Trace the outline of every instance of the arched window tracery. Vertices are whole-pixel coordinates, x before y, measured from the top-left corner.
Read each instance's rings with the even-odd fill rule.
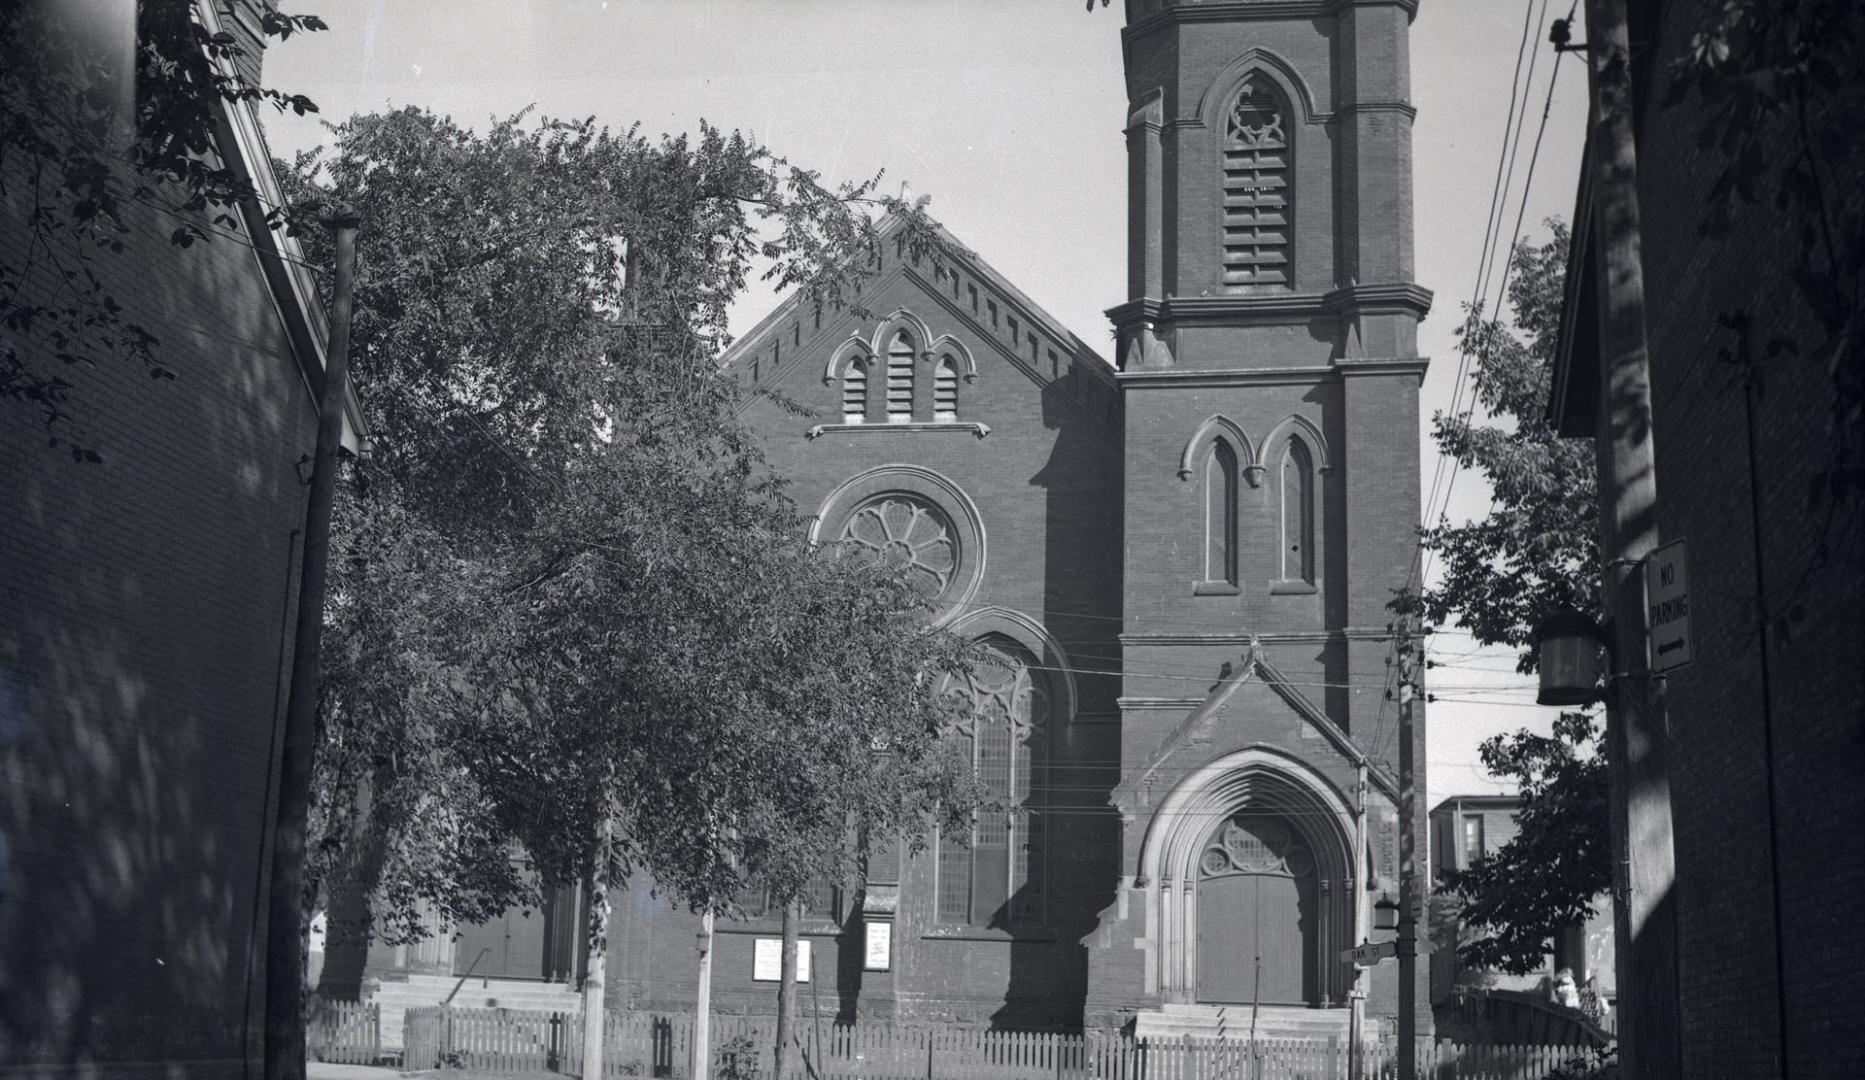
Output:
[[[979,780],[999,807],[981,810],[974,819],[969,848],[954,836],[942,834],[938,841],[936,915],[939,922],[985,927],[1011,928],[1039,924],[1043,917],[1047,741],[1051,696],[1025,651],[1006,639],[987,643],[985,656],[970,674],[954,679],[947,688],[962,704],[952,736],[969,756]]]
[[[1226,113],[1221,151],[1223,184],[1222,259],[1224,285],[1244,290],[1258,286],[1287,286],[1290,281],[1290,221],[1292,216],[1290,120],[1288,107],[1266,76],[1256,72],[1245,77],[1232,107]]]

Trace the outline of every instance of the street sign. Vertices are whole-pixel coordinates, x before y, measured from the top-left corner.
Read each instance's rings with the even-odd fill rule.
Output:
[[[1397,957],[1397,941],[1388,941],[1378,943],[1364,943],[1359,946],[1341,951],[1339,955],[1342,961],[1350,961],[1355,967],[1372,967],[1382,958]]]
[[[1651,671],[1661,673],[1689,664],[1691,660],[1691,641],[1686,566],[1686,547],[1682,539],[1653,550],[1645,561],[1648,613],[1648,636]]]

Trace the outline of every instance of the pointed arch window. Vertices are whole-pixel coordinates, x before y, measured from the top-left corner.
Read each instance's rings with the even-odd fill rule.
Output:
[[[955,360],[949,354],[942,357],[935,373],[933,398],[934,418],[935,422],[956,422],[958,418],[958,385],[959,379]]]
[[[1223,285],[1243,290],[1257,286],[1287,286],[1290,280],[1289,224],[1291,219],[1289,112],[1279,93],[1262,74],[1253,74],[1246,77],[1225,120],[1222,152],[1223,192],[1222,255]]]
[[[914,348],[911,338],[904,330],[896,334],[888,349],[887,357],[886,410],[888,423],[907,423],[912,421],[913,405]]]
[[[997,807],[981,810],[974,819],[968,848],[959,838],[943,833],[938,840],[936,913],[938,922],[1010,929],[1042,922],[1045,879],[1047,730],[1050,710],[1049,695],[1028,654],[1009,640],[987,642],[985,656],[969,675],[955,679],[948,690],[962,700],[962,718],[952,733]]]
[[[842,379],[842,400],[843,422],[849,424],[859,424],[864,423],[867,409],[868,363],[858,357],[847,362]]]
[[[1238,581],[1238,493],[1239,461],[1228,441],[1220,437],[1216,439],[1206,460],[1204,481],[1205,549],[1204,581],[1208,584],[1235,587]]]
[[[1313,584],[1315,576],[1314,470],[1312,455],[1300,437],[1290,437],[1281,456],[1278,485],[1281,551],[1281,580]]]

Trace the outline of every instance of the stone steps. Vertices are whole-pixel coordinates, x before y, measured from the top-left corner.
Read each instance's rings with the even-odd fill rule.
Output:
[[[1252,1008],[1247,1005],[1211,1005],[1173,1003],[1136,1015],[1135,1036],[1142,1039],[1169,1040],[1184,1038],[1245,1040],[1251,1036]],[[1259,1006],[1256,1012],[1255,1029],[1258,1038],[1325,1040],[1329,1038],[1347,1039],[1350,1034],[1350,1013],[1344,1008],[1319,1009],[1296,1006]]]
[[[581,1013],[582,995],[567,984],[471,977],[462,984],[457,976],[411,975],[404,981],[381,981],[367,999],[380,1006],[383,1050],[400,1051],[403,1047],[404,1016],[407,1009],[437,1005],[453,994],[451,1005],[457,1008],[505,1008],[519,1011]]]

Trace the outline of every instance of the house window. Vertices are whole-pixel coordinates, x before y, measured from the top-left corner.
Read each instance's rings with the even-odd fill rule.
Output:
[[[955,680],[947,689],[964,701],[963,718],[952,733],[972,762],[980,781],[998,807],[979,811],[973,821],[969,849],[949,834],[939,837],[936,909],[939,922],[1005,929],[1041,923],[1043,912],[1046,777],[1044,773],[1049,700],[1042,680],[1033,674],[1029,655],[1008,640],[988,642],[985,657],[970,674]]]
[[[1214,442],[1205,467],[1205,558],[1204,579],[1208,582],[1235,585],[1238,579],[1238,458],[1226,439],[1218,438]]]
[[[1312,456],[1300,438],[1290,438],[1282,455],[1279,482],[1282,560],[1281,575],[1282,580],[1314,583],[1314,504]]]
[[[1483,820],[1482,815],[1464,815],[1462,822],[1463,865],[1467,868],[1485,855]]]
[[[895,336],[887,355],[887,385],[886,409],[888,423],[906,423],[912,421],[913,401],[914,348],[910,337],[903,331]]]
[[[1289,283],[1290,153],[1286,110],[1278,94],[1261,74],[1247,77],[1226,120],[1222,152],[1223,184],[1223,284],[1243,289],[1263,285],[1285,286]]]
[[[857,358],[849,361],[844,371],[842,379],[842,402],[844,422],[850,424],[862,424],[865,418],[867,397],[867,363],[861,359]]]
[[[934,420],[940,422],[954,422],[958,420],[957,400],[958,376],[954,359],[949,355],[942,357],[935,374],[934,389]]]

